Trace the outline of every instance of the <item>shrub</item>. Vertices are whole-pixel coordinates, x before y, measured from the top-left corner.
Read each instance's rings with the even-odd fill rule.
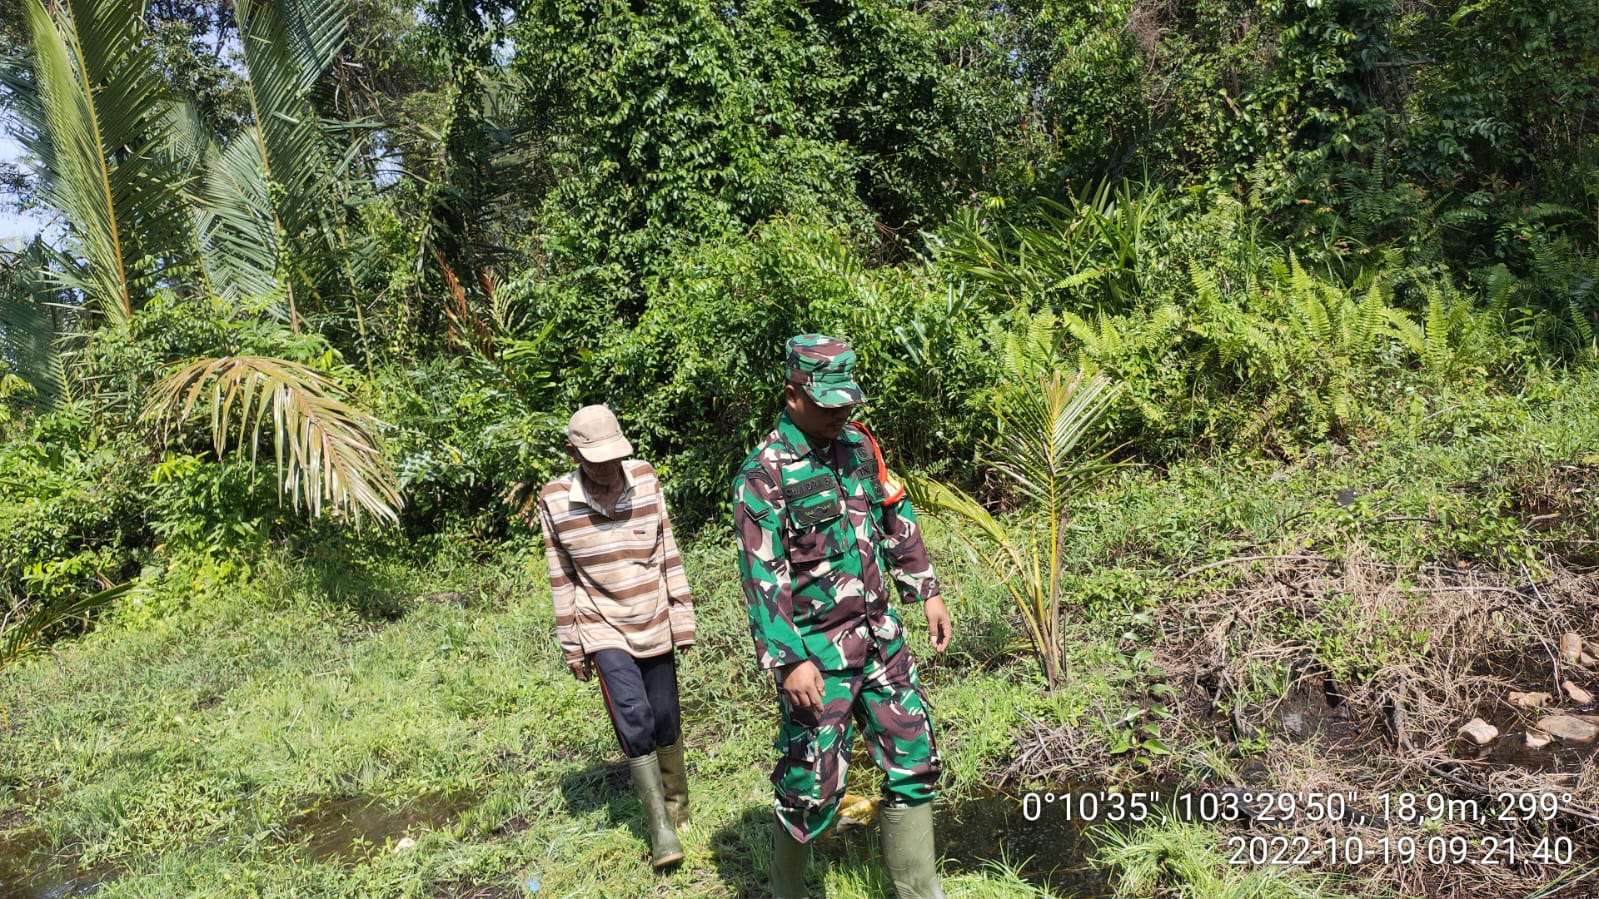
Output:
[[[498,366],[480,356],[445,356],[380,370],[366,389],[379,404],[375,412],[390,424],[386,438],[407,505],[402,511],[402,525],[413,535],[465,528],[483,538],[503,536],[517,509],[513,503],[527,495],[511,496],[507,492],[519,483],[535,487],[567,465],[564,453],[564,413],[535,404],[548,399],[525,385],[532,380],[518,363]]]
[[[547,322],[538,339],[515,342],[506,354],[534,383],[528,390],[544,390],[549,450],[524,463],[543,472],[565,468],[560,428],[567,414],[584,404],[604,402],[614,409],[640,454],[656,465],[673,497],[673,509],[687,530],[722,518],[732,471],[772,424],[779,409],[785,342],[797,333],[820,332],[851,340],[859,356],[859,374],[871,400],[863,414],[900,464],[931,465],[968,475],[977,439],[984,429],[986,390],[996,377],[988,349],[987,311],[925,269],[870,268],[830,225],[781,219],[767,224],[752,239],[711,243],[678,260],[650,284],[647,308],[635,326],[573,315],[582,302],[573,294],[545,288],[530,299],[533,319]]]
[[[147,546],[145,448],[128,433],[105,428],[91,416],[86,404],[73,403],[28,420],[20,437],[0,445],[0,589],[13,607],[27,596],[62,596],[93,593],[126,580],[136,571],[142,547]]]

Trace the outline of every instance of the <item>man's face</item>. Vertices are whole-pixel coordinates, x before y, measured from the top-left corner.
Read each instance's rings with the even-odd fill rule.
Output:
[[[585,477],[592,483],[598,486],[609,487],[623,479],[622,463],[620,459],[603,462],[591,462],[581,457],[576,448],[569,445],[568,450],[569,456],[579,463]]]
[[[838,407],[823,407],[814,402],[804,388],[793,384],[786,384],[784,389],[786,409],[791,420],[810,439],[821,442],[831,441],[837,438],[854,413],[854,405]]]

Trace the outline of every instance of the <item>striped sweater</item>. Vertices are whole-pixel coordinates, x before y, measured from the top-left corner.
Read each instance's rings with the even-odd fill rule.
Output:
[[[661,488],[653,468],[646,462],[630,459],[623,462],[625,484],[612,518],[590,503],[578,470],[545,484],[538,501],[538,512],[544,536],[559,642],[567,662],[578,661],[602,649],[619,649],[641,659],[694,643],[695,618],[690,591],[673,535]]]

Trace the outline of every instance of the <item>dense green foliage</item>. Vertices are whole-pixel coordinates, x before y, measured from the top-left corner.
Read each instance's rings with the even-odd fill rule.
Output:
[[[1599,344],[1599,6],[1588,0],[1398,3],[1391,0],[896,2],[532,0],[252,0],[238,4],[64,0],[0,0],[0,116],[28,158],[0,168],[0,201],[47,211],[57,224],[29,246],[0,246],[0,620],[38,613],[40,640],[86,630],[86,597],[112,599],[117,628],[150,635],[120,665],[162,652],[168,630],[267,627],[273,602],[327,633],[308,665],[362,665],[340,632],[404,610],[401,570],[441,553],[462,563],[527,550],[523,510],[533,488],[567,467],[562,424],[578,405],[607,402],[666,484],[679,529],[711,554],[725,542],[727,479],[776,415],[784,339],[813,330],[852,340],[870,402],[862,412],[898,466],[960,488],[1019,540],[1044,507],[992,466],[1038,385],[1079,370],[1111,379],[1119,397],[1082,445],[1108,446],[1125,471],[1051,500],[1045,609],[1080,610],[1106,632],[1139,634],[1175,567],[1274,536],[1273,515],[1342,537],[1353,528],[1391,558],[1538,568],[1541,546],[1518,499],[1537,469],[1593,464],[1576,425],[1517,455],[1537,413],[1581,418]],[[483,774],[404,728],[369,720],[370,744],[343,750],[256,735],[274,772],[243,808],[206,796],[213,834],[258,835],[302,792],[360,792],[394,773],[443,790]],[[394,649],[441,690],[417,702],[450,704],[478,759],[561,751],[475,728],[552,676],[518,669],[510,639],[437,611],[415,625],[438,650]],[[1044,627],[1080,664],[1115,656],[1093,706],[1051,709],[1146,764],[1163,706],[1140,691],[1150,659]],[[115,807],[109,781],[75,813],[94,852],[126,859],[139,837],[176,853],[184,785]],[[1005,679],[1016,627],[998,586],[973,575],[966,671]],[[1380,488],[1351,509],[1317,506],[1308,470],[1367,455]],[[1285,624],[1329,670],[1366,676],[1336,626]],[[231,751],[172,744],[218,736],[179,720],[142,750],[206,767]],[[1004,751],[974,726],[984,697],[963,694],[952,714],[979,767]],[[508,686],[474,682],[439,660],[456,650],[498,659]],[[240,712],[279,721],[290,700],[264,682]],[[711,661],[750,689],[727,621]],[[374,877],[437,886],[455,875],[399,863]],[[537,810],[507,799],[472,819],[485,831]],[[549,626],[523,597],[498,611],[535,632]],[[375,507],[338,491],[330,446]],[[744,738],[718,764],[741,771],[764,750]],[[251,659],[232,655],[220,691],[254,676]],[[36,670],[9,695],[25,699],[58,689]],[[562,696],[556,716],[589,738],[594,725]],[[1440,526],[1390,529],[1362,516],[1383,512]],[[215,391],[175,392],[183,373],[209,373]],[[285,654],[293,636],[268,629],[259,652]],[[504,873],[505,860],[472,855],[469,871]],[[361,704],[330,694],[317,702],[347,717]],[[297,584],[245,588],[289,568]],[[299,501],[310,482],[326,484],[328,501]],[[24,737],[42,746],[52,724],[33,721]],[[1581,547],[1593,520],[1566,516]],[[212,603],[227,610],[222,625],[194,613]]]
[[[1329,347],[1303,306],[1307,290],[1380,294],[1419,325],[1435,295],[1461,323],[1492,317],[1479,331],[1570,357],[1589,345],[1599,304],[1594,295],[1599,33],[1586,6],[1459,5],[1413,10],[1378,1],[1152,6],[1036,2],[996,7],[867,3],[631,6],[615,2],[441,3],[418,11],[295,0],[234,17],[221,8],[147,9],[143,29],[116,3],[38,6],[95,26],[85,39],[145,49],[146,56],[84,56],[104,68],[72,81],[71,61],[14,60],[5,101],[39,160],[31,196],[67,213],[58,261],[28,270],[68,288],[79,313],[62,337],[135,312],[159,289],[189,304],[224,297],[238,325],[315,332],[354,369],[347,388],[395,411],[404,471],[415,473],[408,526],[428,532],[483,513],[513,484],[559,467],[558,438],[532,435],[529,423],[584,401],[610,401],[669,473],[691,524],[714,520],[731,460],[767,425],[781,338],[800,329],[836,330],[858,342],[877,401],[870,415],[907,464],[940,469],[971,483],[1004,334],[1055,315],[1064,356],[1083,355],[1129,381],[1137,412],[1123,418],[1132,453],[1170,458],[1229,435],[1293,444],[1349,431],[1369,365],[1416,366],[1385,326],[1348,335],[1372,345]],[[53,112],[87,83],[108,86],[73,102],[100,115],[73,136]],[[39,342],[31,322],[7,313],[7,347]],[[221,339],[150,360],[157,365],[229,351]],[[434,370],[420,406],[395,385]],[[436,413],[491,396],[491,407],[450,422]],[[506,428],[525,433],[508,448],[488,446]],[[28,0],[5,27],[24,34]],[[436,459],[450,459],[472,475],[444,475]],[[1286,285],[1290,251],[1307,274]],[[1254,417],[1228,411],[1241,390]]]
[[[1589,359],[1599,307],[1599,173],[1599,32],[1586,5],[1477,4],[1410,9],[1377,0],[1157,6],[1036,2],[996,7],[867,3],[641,6],[595,0],[438,4],[418,10],[311,0],[252,5],[236,17],[221,8],[131,10],[117,1],[25,2],[4,21],[36,48],[8,65],[4,103],[35,167],[21,199],[59,210],[66,229],[44,247],[7,256],[1,309],[8,460],[46,443],[65,478],[95,482],[95,447],[146,436],[144,451],[113,453],[123,483],[193,484],[211,501],[174,504],[270,542],[295,532],[243,457],[188,441],[163,450],[141,418],[158,374],[197,359],[250,353],[312,366],[383,421],[406,533],[507,534],[530,487],[563,467],[559,421],[577,404],[607,401],[667,477],[684,526],[720,528],[727,474],[772,420],[783,339],[806,330],[853,339],[873,401],[866,414],[897,458],[1002,500],[976,460],[1014,370],[1005,348],[1028,343],[1058,366],[1102,369],[1127,390],[1108,426],[1127,460],[1170,462],[1195,452],[1260,450],[1291,459],[1323,440],[1357,440],[1393,390],[1424,398],[1466,383],[1514,390],[1530,365]],[[14,493],[2,505],[26,521],[9,530],[9,591],[27,565],[62,566],[89,545],[122,561],[101,571],[115,581],[158,544],[159,509],[71,526]],[[215,521],[198,521],[184,533],[219,533]],[[251,484],[222,498],[209,485]]]

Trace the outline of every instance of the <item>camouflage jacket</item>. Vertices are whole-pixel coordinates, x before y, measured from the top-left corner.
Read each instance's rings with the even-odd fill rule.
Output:
[[[874,637],[887,643],[904,631],[889,603],[889,580],[904,602],[920,601],[940,594],[910,502],[887,478],[871,436],[851,423],[835,441],[815,449],[784,412],[774,430],[745,461],[732,481],[734,527],[739,548],[739,567],[759,666],[772,669],[810,659],[823,671],[862,667]]]

